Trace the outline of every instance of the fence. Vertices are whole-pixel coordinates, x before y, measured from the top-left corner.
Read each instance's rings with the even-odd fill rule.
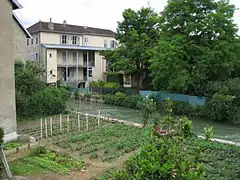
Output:
[[[107,123],[113,123],[111,122],[121,123],[132,126],[141,127],[141,124],[126,121],[113,118],[112,118],[108,115],[103,113],[103,111],[99,110],[97,111],[95,116],[95,114],[90,114],[86,113],[78,112],[68,115],[64,115],[54,116],[50,118],[42,118],[38,121],[31,122],[25,123],[19,123],[17,129],[18,127],[18,134],[31,136],[39,140],[65,134],[72,133],[87,131],[93,131]]]
[[[79,131],[79,132],[84,131],[91,131],[96,129],[100,127],[100,123],[102,124],[105,122],[101,122],[102,116],[101,112],[99,110],[98,115],[92,115],[90,116],[86,113],[81,113],[79,112],[74,114],[68,115],[62,115],[56,116],[49,118],[41,118],[39,121],[26,123],[19,123],[18,126],[18,134],[27,135],[34,137],[38,140],[67,133]]]
[[[180,101],[187,102],[193,106],[200,106],[204,105],[206,101],[206,97],[196,96],[192,96],[181,94],[170,93],[166,92],[158,91],[140,91],[140,94],[143,96],[149,96],[151,95],[157,98],[157,100],[162,101],[166,100],[169,97],[171,100],[176,101]]]

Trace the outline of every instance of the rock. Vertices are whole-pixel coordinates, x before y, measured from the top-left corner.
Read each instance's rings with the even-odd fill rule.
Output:
[[[33,143],[37,141],[36,140],[35,138],[30,136],[29,139],[29,143]]]

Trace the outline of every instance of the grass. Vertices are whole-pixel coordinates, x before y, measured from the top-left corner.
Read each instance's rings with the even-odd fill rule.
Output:
[[[59,154],[52,152],[51,151],[41,147],[39,148],[38,148],[33,152],[31,156],[23,158],[23,159],[10,163],[10,168],[14,175],[27,175],[36,173],[41,172],[53,172],[64,175],[69,174],[71,170],[80,170],[84,168],[84,164],[82,161],[76,160],[68,156]]]
[[[115,124],[107,123],[102,127],[93,131],[87,132],[83,132],[79,134],[67,136],[57,140],[54,144],[61,148],[67,149],[68,152],[77,152],[78,156],[90,155],[90,158],[100,158],[104,161],[107,161],[123,155],[132,151],[136,149],[140,146],[142,130],[138,128],[128,126],[121,124]]]

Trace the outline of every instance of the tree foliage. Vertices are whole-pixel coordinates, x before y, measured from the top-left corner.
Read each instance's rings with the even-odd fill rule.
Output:
[[[234,76],[234,72],[235,68],[239,62],[238,56],[236,49],[239,45],[239,41],[237,38],[237,28],[232,19],[234,13],[235,7],[225,0],[218,1],[210,0],[201,1],[199,0],[180,0],[176,1],[170,0],[161,15],[160,21],[161,31],[161,36],[157,46],[156,46],[152,63],[151,68],[154,86],[159,89],[169,89],[174,91],[200,95],[204,95],[205,84],[210,81],[222,81]]]
[[[153,52],[152,50],[158,40],[159,36],[159,15],[153,11],[154,10],[148,7],[146,8],[142,8],[137,11],[130,9],[126,9],[123,13],[123,21],[118,23],[116,38],[120,42],[120,47],[113,51],[107,51],[102,53],[105,57],[111,61],[111,67],[118,70],[124,71],[125,74],[133,75],[137,75],[137,80],[138,88],[140,85],[140,79],[144,72],[148,69],[149,65],[149,60],[151,59]]]

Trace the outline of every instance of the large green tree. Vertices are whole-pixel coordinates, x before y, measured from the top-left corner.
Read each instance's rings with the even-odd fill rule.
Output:
[[[124,71],[125,74],[131,75],[135,75],[137,83],[137,87],[140,88],[149,66],[149,61],[152,57],[153,53],[153,48],[156,44],[158,40],[160,32],[159,29],[159,15],[152,9],[148,7],[146,8],[142,8],[137,11],[130,9],[126,9],[123,13],[123,21],[119,22],[118,23],[116,38],[119,42],[120,46],[115,50],[113,52],[109,51],[102,53],[105,57],[111,61],[111,65],[114,69]]]
[[[200,95],[204,95],[204,85],[212,81],[222,81],[227,79],[234,74],[234,70],[239,61],[236,50],[238,40],[237,37],[237,26],[233,23],[233,18],[235,7],[229,4],[229,1],[223,0],[218,1],[212,0],[169,0],[167,5],[161,14],[160,22],[161,30],[161,37],[155,49],[154,56],[152,60],[151,68],[154,86],[159,89],[169,89],[174,91]]]

